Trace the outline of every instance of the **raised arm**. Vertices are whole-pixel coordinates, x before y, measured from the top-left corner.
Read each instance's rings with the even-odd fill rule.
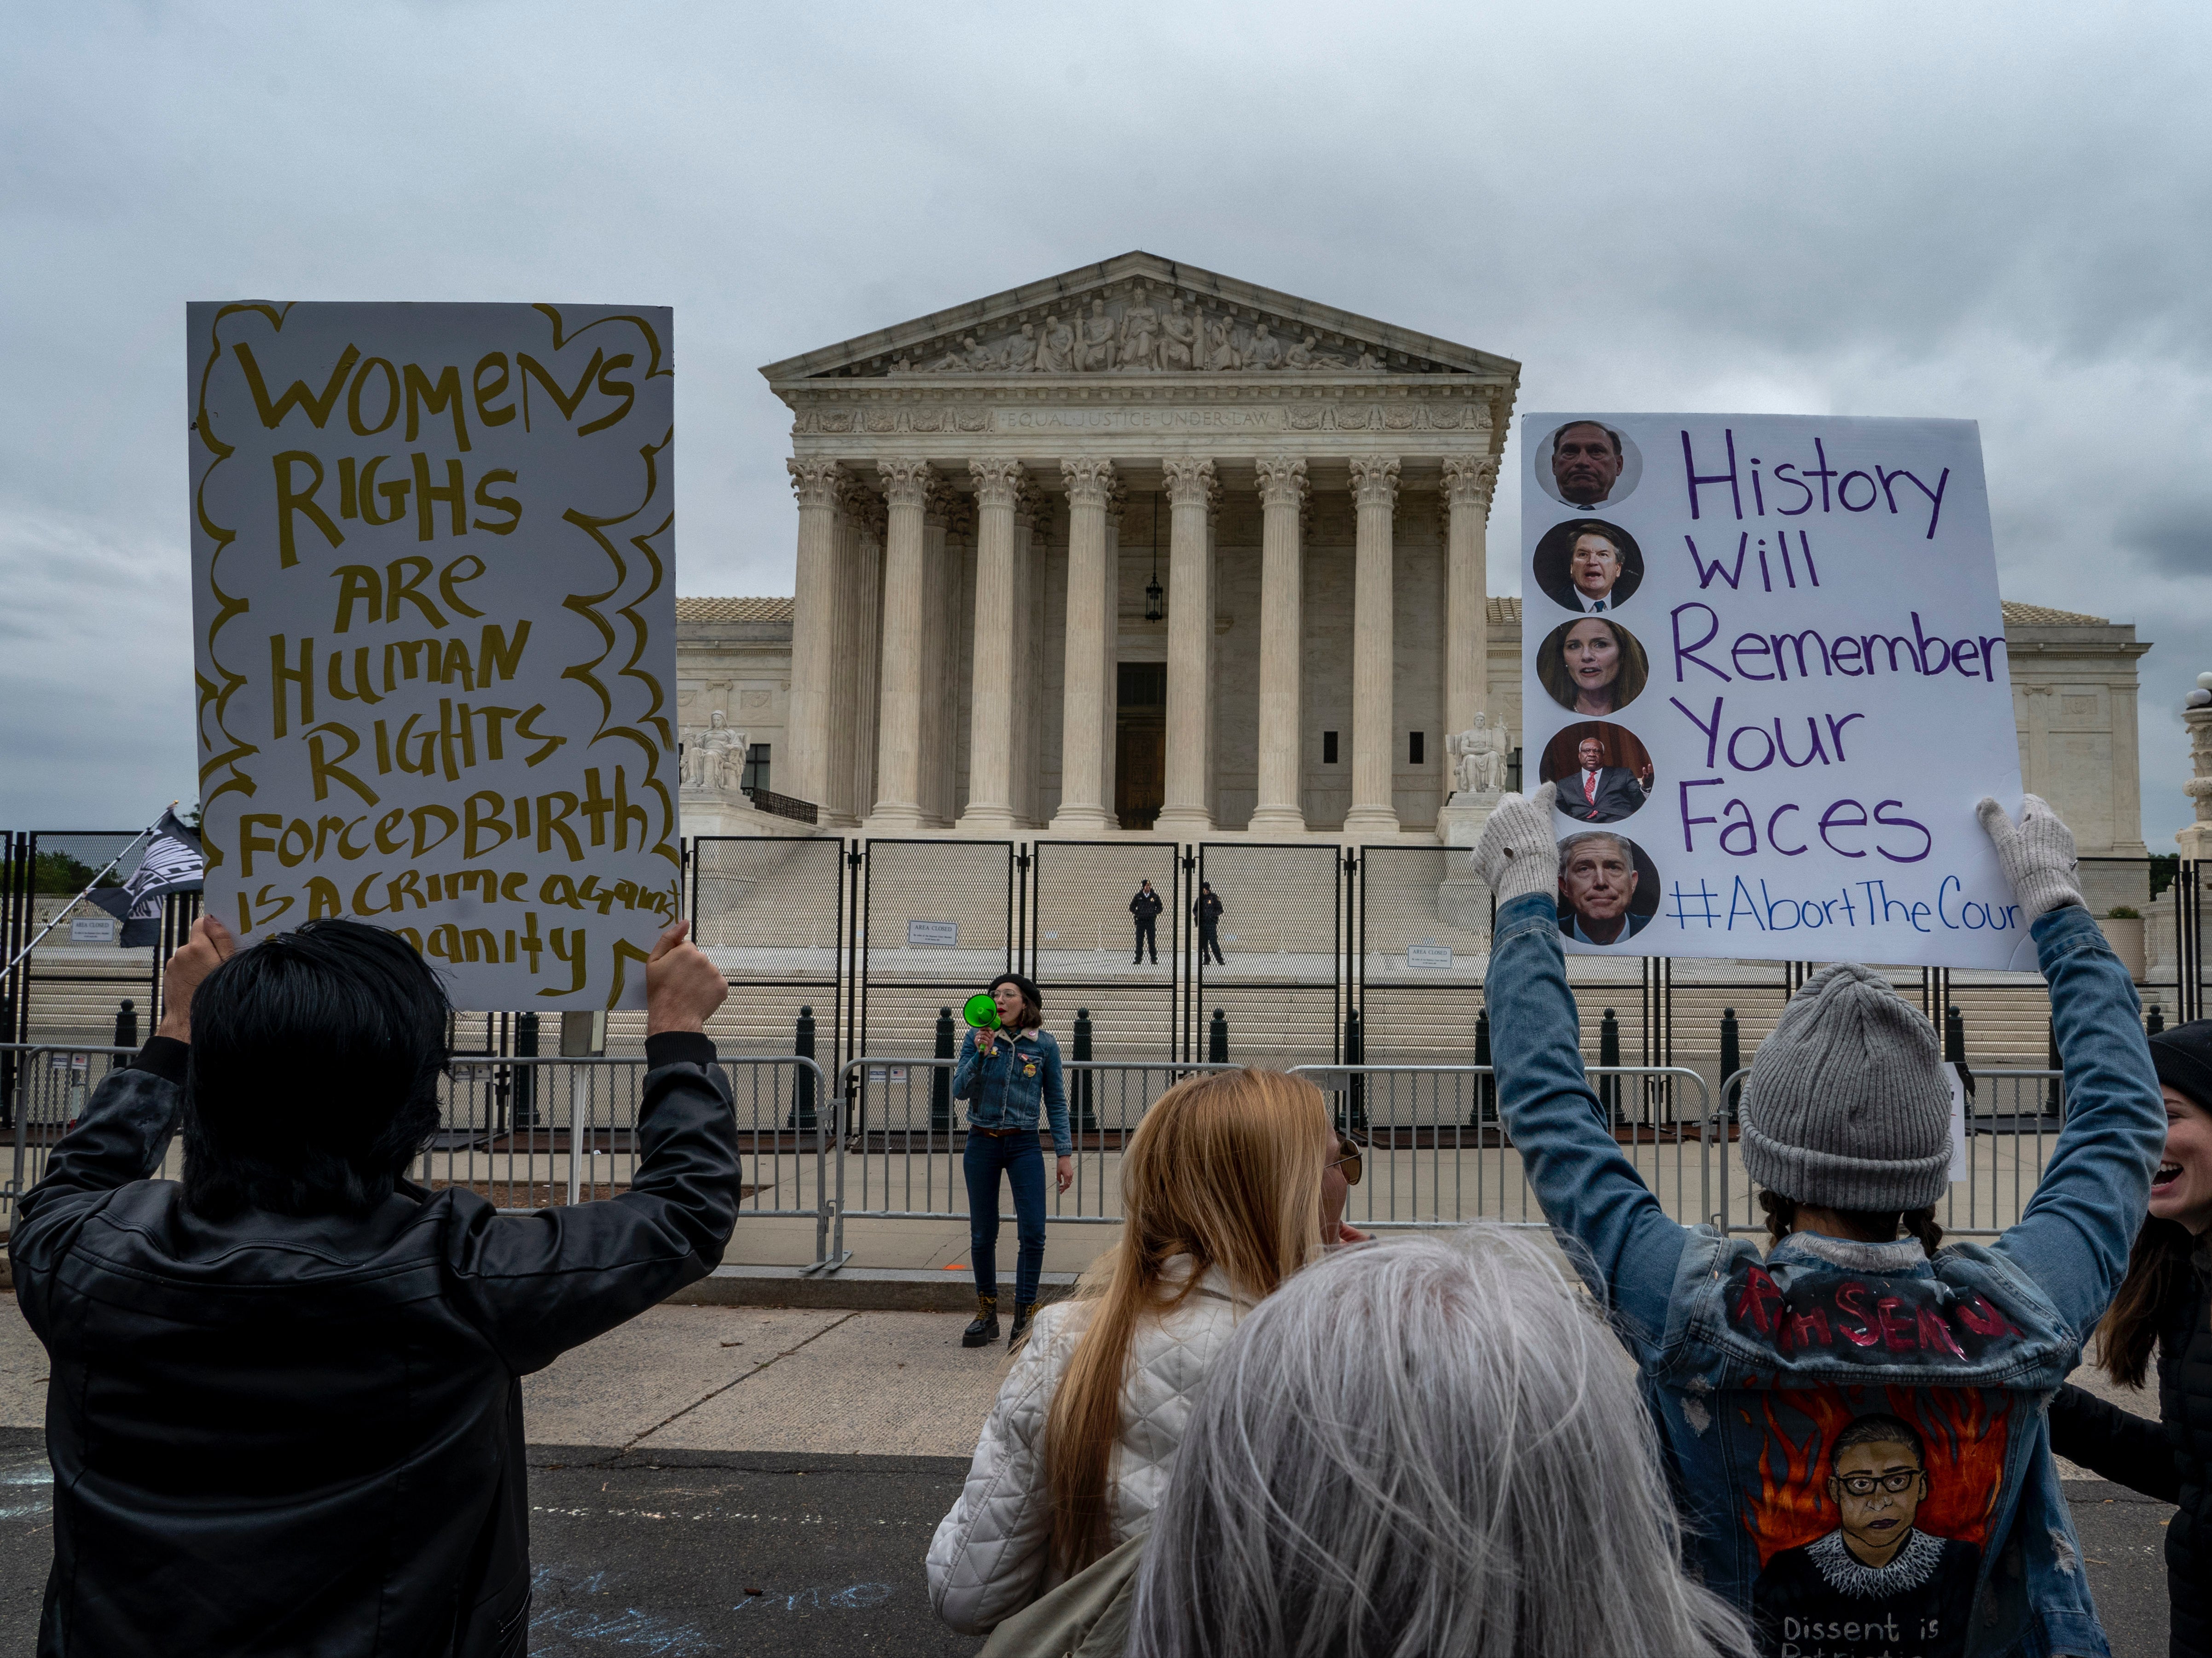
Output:
[[[499,1216],[484,1205],[455,1209],[460,1222],[447,1242],[447,1260],[455,1293],[514,1370],[526,1373],[644,1310],[718,1266],[733,1227],[738,1199],[736,1127],[728,1090],[703,1023],[728,994],[721,973],[685,936],[685,922],[665,932],[647,964],[648,1065],[638,1125],[641,1157],[629,1189],[611,1200],[549,1209],[531,1216]]]
[[[2033,938],[2051,996],[2051,1019],[2063,1071],[2068,1119],[2022,1218],[1995,1245],[2038,1282],[2070,1327],[2085,1337],[2115,1294],[2147,1206],[2149,1183],[2162,1154],[2166,1126],[2162,1098],[2130,975],[2086,909],[2076,882],[2074,837],[2043,800],[2028,794],[2017,827],[1990,799],[1978,808]]]
[[[1530,799],[1508,793],[1492,813],[1474,855],[1476,869],[1498,896],[1495,933],[1486,983],[1500,1113],[1548,1221],[1582,1247],[1568,1252],[1596,1294],[1625,1316],[1635,1339],[1655,1340],[1662,1333],[1675,1268],[1686,1243],[1684,1228],[1669,1219],[1620,1148],[1581,1066],[1577,1010],[1565,977],[1556,905],[1558,854],[1552,829],[1553,786],[1547,784]]]
[[[37,1327],[46,1285],[67,1254],[78,1228],[117,1188],[156,1174],[181,1116],[189,1057],[191,1004],[200,981],[235,950],[230,935],[218,920],[204,916],[164,967],[164,1020],[131,1065],[112,1069],[95,1089],[75,1127],[53,1147],[45,1176],[21,1199],[9,1252],[26,1316]]]

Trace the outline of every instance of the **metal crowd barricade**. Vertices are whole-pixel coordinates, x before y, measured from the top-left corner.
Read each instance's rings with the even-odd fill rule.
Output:
[[[1361,1230],[1437,1229],[1481,1219],[1519,1227],[1546,1224],[1521,1158],[1498,1116],[1494,1072],[1491,1067],[1310,1064],[1291,1068],[1322,1089],[1337,1127],[1364,1143],[1362,1181],[1349,1191],[1345,1220]],[[1586,1073],[1607,1105],[1615,1139],[1670,1215],[1692,1224],[1710,1212],[1710,1176],[1703,1151],[1712,1114],[1709,1089],[1697,1071],[1681,1066],[1589,1066]]]
[[[0,1044],[0,1054],[14,1060],[14,1086],[4,1104],[9,1121],[5,1133],[12,1151],[9,1177],[0,1199],[12,1225],[16,1200],[42,1177],[51,1149],[79,1115],[90,1094],[109,1072],[137,1051],[128,1047],[50,1044]]]
[[[466,1186],[509,1213],[611,1197],[632,1183],[638,1163],[637,1122],[647,1062],[642,1057],[529,1058],[457,1055],[441,1089],[440,1125],[416,1163],[416,1179],[426,1187]],[[783,1055],[717,1059],[732,1084],[740,1159],[740,1217],[812,1218],[816,1233],[814,1272],[832,1266],[828,1241],[834,1212],[830,1160],[839,1141],[839,1102],[814,1060]],[[15,1044],[0,1049],[17,1060],[11,1114],[12,1168],[3,1198],[12,1218],[15,1199],[42,1175],[48,1151],[80,1113],[93,1088],[133,1048]]]
[[[1966,1175],[1951,1185],[1936,1217],[1947,1236],[1994,1238],[2018,1220],[2039,1181],[2067,1116],[2067,1096],[2062,1072],[2041,1068],[1974,1067],[1975,1085],[1966,1114]],[[1742,1169],[1735,1133],[1716,1135],[1709,1149],[1720,1202],[1716,1221],[1729,1233],[1764,1231],[1765,1224],[1752,1182]],[[1723,1084],[1722,1097],[1729,1106],[1724,1121],[1732,1126],[1741,1109],[1751,1071],[1747,1067],[1732,1074]]]
[[[963,1104],[951,1099],[949,1083],[957,1061],[933,1057],[873,1056],[848,1063],[842,1072],[848,1129],[840,1142],[832,1254],[841,1254],[844,1218],[957,1220],[968,1217],[962,1160],[968,1133]],[[1194,1074],[1243,1068],[1232,1064],[1162,1061],[1062,1061],[1077,1178],[1066,1193],[1048,1190],[1048,1223],[1096,1225],[1120,1224],[1119,1163],[1125,1140],[1152,1103],[1176,1082]]]
[[[426,1187],[465,1186],[507,1212],[610,1198],[633,1182],[639,1160],[638,1120],[647,1062],[641,1056],[456,1057],[441,1099],[441,1127],[421,1157],[419,1178]],[[828,1264],[831,1216],[830,1156],[837,1142],[837,1106],[817,1063],[804,1056],[718,1057],[732,1085],[740,1161],[740,1218],[811,1218],[816,1222],[815,1271]]]

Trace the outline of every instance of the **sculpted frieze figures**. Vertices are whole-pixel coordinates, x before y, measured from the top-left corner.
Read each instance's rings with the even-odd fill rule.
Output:
[[[1238,370],[1242,366],[1242,357],[1235,343],[1232,323],[1228,317],[1216,313],[1207,315],[1204,326],[1206,343],[1205,366],[1207,371],[1216,373]]]
[[[1195,367],[1200,347],[1198,321],[1187,313],[1182,299],[1172,300],[1170,313],[1162,320],[1163,338],[1159,350],[1160,367],[1164,370],[1190,369]]]
[[[981,330],[911,348],[890,359],[890,374],[1029,374],[1304,372],[1385,372],[1389,367],[1377,349],[1339,337],[1325,346],[1320,331],[1258,313],[1241,322],[1233,310],[1214,310],[1190,298],[1170,294],[1163,304],[1148,284],[1138,282],[1123,299],[1093,298],[1071,317],[1054,308],[1001,332]]]
[[[1125,310],[1121,325],[1119,361],[1125,367],[1141,369],[1155,369],[1159,367],[1158,349],[1160,335],[1160,315],[1150,302],[1147,288],[1141,283],[1135,286],[1132,300]]]
[[[1079,338],[1075,365],[1078,372],[1100,372],[1112,369],[1115,366],[1116,331],[1114,321],[1108,315],[1103,300],[1093,301],[1091,314],[1083,321]]]
[[[1073,373],[1076,340],[1074,329],[1055,313],[1048,313],[1035,364],[1037,372],[1053,374]]]

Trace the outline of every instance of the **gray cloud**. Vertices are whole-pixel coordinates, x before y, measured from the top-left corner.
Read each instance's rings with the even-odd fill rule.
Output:
[[[526,4],[83,5],[19,12],[0,74],[0,319],[11,387],[0,416],[0,817],[125,822],[191,788],[182,305],[201,297],[625,299],[677,307],[685,590],[788,592],[794,519],[781,471],[787,422],[756,365],[1138,246],[1522,359],[1523,405],[1960,415],[1980,420],[2008,595],[2135,622],[2158,647],[2143,662],[2146,836],[2159,846],[2185,816],[2179,698],[2212,651],[2212,602],[2182,486],[2160,483],[2144,434],[2187,434],[2166,464],[2186,474],[2212,394],[2212,319],[2201,301],[2212,234],[2212,117],[2197,84],[2212,28],[2201,8],[1507,8],[1232,6],[1113,14],[1012,6],[799,8]]]

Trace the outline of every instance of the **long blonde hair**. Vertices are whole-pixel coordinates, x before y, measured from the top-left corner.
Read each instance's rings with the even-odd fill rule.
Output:
[[[1164,1316],[1182,1305],[1207,1267],[1220,1267],[1240,1298],[1257,1303],[1319,1253],[1322,1167],[1330,1139],[1326,1102],[1312,1083],[1280,1072],[1249,1068],[1191,1077],[1166,1091],[1145,1115],[1125,1148],[1121,1174],[1125,1221],[1119,1242],[1077,1293],[1093,1304],[1047,1415],[1042,1463],[1051,1508],[1050,1552],[1062,1570],[1076,1570],[1103,1552],[1111,1451],[1121,1430],[1121,1394],[1132,1337],[1140,1318]],[[1176,1255],[1193,1256],[1197,1267],[1176,1285],[1162,1282],[1165,1263]]]

